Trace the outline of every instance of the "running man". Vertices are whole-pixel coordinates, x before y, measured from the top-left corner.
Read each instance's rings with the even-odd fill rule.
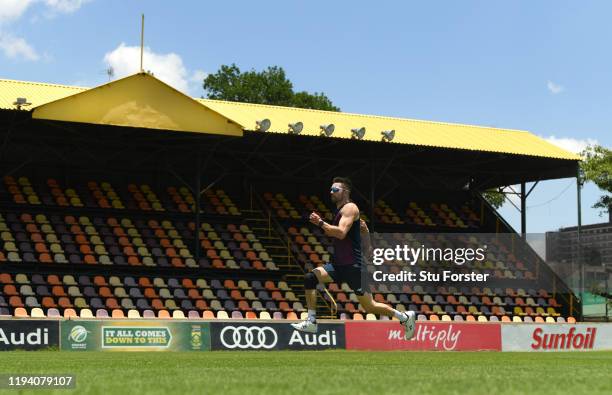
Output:
[[[396,310],[385,304],[374,301],[371,294],[362,290],[361,278],[362,258],[362,233],[365,240],[369,242],[369,231],[365,222],[360,219],[360,213],[357,205],[350,200],[350,193],[353,186],[348,178],[334,177],[330,192],[331,199],[337,208],[333,222],[329,224],[322,220],[320,216],[314,212],[310,214],[310,222],[320,227],[326,235],[333,238],[334,253],[332,262],[316,268],[305,275],[304,284],[308,316],[304,322],[290,324],[296,329],[303,332],[316,333],[318,328],[316,317],[316,287],[318,283],[335,282],[339,284],[345,281],[356,294],[359,302],[368,313],[385,315],[389,317],[396,317],[405,328],[404,340],[409,340],[414,336],[416,315],[414,311],[402,312]]]

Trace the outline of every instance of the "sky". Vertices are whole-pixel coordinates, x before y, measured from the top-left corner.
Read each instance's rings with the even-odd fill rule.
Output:
[[[91,87],[110,81],[106,71],[112,66],[115,79],[138,71],[141,14],[145,14],[145,69],[174,87],[197,98],[204,95],[201,80],[224,64],[236,63],[242,70],[260,70],[272,65],[282,66],[297,90],[324,92],[342,111],[527,130],[575,153],[592,143],[612,148],[612,50],[611,1],[444,1],[426,2],[404,1],[371,2],[363,1],[243,1],[223,2],[138,0],[0,0],[0,78],[55,83]],[[539,233],[577,224],[575,179],[539,182],[527,202],[527,232]],[[607,218],[591,208],[601,192],[591,183],[582,188],[582,224],[607,222]],[[499,212],[519,231],[521,215],[508,203]]]

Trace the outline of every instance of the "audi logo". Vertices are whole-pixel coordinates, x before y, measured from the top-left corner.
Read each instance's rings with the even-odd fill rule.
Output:
[[[271,349],[276,346],[278,340],[278,336],[275,330],[268,326],[261,327],[253,326],[249,327],[245,326],[240,326],[236,327],[232,326],[225,326],[220,333],[220,339],[223,346],[229,349],[250,349],[248,348],[257,349]]]

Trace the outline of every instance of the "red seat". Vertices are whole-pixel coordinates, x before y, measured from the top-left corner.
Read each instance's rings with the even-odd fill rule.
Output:
[[[237,288],[233,280],[227,279],[229,280],[225,280],[223,286],[228,289],[233,290]]]
[[[43,307],[48,308],[57,308],[57,306],[53,298],[48,296],[47,297],[43,297],[42,302]]]
[[[144,290],[144,296],[147,298],[153,299],[154,298],[158,298],[158,296],[156,292],[153,287],[149,287]]]
[[[3,284],[12,284],[13,282],[11,274],[3,273],[1,274],[0,275],[0,283]]]
[[[140,277],[139,280],[139,286],[142,288],[148,287],[152,287],[152,285],[149,278],[147,277]]]
[[[231,298],[238,301],[246,299],[242,296],[239,290],[235,289],[233,289],[230,293]]]
[[[4,286],[3,293],[8,296],[19,295],[19,293],[14,285],[10,284],[8,284]]]
[[[282,295],[280,291],[273,291],[271,295],[272,299],[276,301],[284,301],[285,299]]]
[[[186,278],[182,280],[182,286],[185,288],[191,289],[192,288],[196,288],[196,286],[194,285],[192,280],[188,278]]]
[[[94,284],[98,286],[108,286],[108,284],[106,282],[106,281],[103,276],[95,276],[94,279]]]
[[[10,296],[9,301],[9,305],[12,307],[24,307],[24,305],[20,297],[18,296]]]
[[[202,295],[199,293],[197,289],[193,288],[188,290],[188,297],[193,300],[198,300],[203,299]]]

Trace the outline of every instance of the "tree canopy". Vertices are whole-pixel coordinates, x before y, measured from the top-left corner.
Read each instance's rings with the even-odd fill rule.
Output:
[[[497,188],[493,188],[482,192],[482,194],[483,198],[489,202],[490,205],[496,209],[498,209],[502,206],[505,201],[505,194],[501,192],[499,192]]]
[[[606,148],[602,146],[597,145],[587,147],[581,154],[583,160],[580,166],[581,180],[584,182],[593,182],[603,193],[592,207],[601,210],[599,214],[609,213],[612,208],[612,150]]]
[[[309,93],[305,91],[294,92],[292,83],[287,77],[282,67],[276,66],[271,66],[262,71],[253,70],[242,72],[236,64],[230,65],[222,65],[216,73],[208,75],[203,82],[203,87],[208,98],[213,99],[241,102],[284,106],[334,111],[340,111],[324,93]]]

